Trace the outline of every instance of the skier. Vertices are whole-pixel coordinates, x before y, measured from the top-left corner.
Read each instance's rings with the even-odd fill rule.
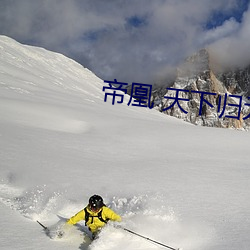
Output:
[[[97,195],[94,195],[89,198],[89,203],[86,207],[70,218],[67,222],[67,224],[73,225],[80,221],[81,220],[85,220],[85,224],[89,229],[92,233],[92,238],[94,239],[97,235],[101,228],[105,226],[105,225],[109,220],[121,222],[121,217],[109,208],[105,206],[105,205],[101,196]]]

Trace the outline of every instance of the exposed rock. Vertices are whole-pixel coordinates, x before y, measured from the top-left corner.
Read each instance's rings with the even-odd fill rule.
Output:
[[[171,108],[171,104],[175,101],[176,94],[176,90],[168,90],[158,108],[161,111],[169,115],[174,116],[197,125],[240,129],[248,130],[250,127],[250,118],[243,120],[250,112],[250,107],[245,104],[249,102],[247,98],[250,94],[250,67],[243,69],[231,70],[227,72],[214,72],[217,70],[212,70],[213,66],[210,59],[209,53],[206,49],[202,49],[197,53],[187,59],[177,70],[177,76],[171,88],[179,89],[183,91],[178,91],[179,97],[187,100],[179,100],[180,108],[176,103]],[[242,97],[242,104],[240,109],[237,105],[241,104],[240,103]],[[225,111],[222,110],[225,103]],[[207,94],[201,93],[203,92],[207,92]],[[172,99],[167,98],[172,96]],[[203,96],[204,101],[201,100]],[[199,91],[198,93],[194,91]]]

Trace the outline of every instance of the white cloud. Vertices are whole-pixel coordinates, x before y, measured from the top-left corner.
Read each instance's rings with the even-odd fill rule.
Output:
[[[243,24],[239,24],[233,19],[224,22],[220,27],[207,31],[203,28],[210,19],[215,11],[221,11],[228,14],[238,5],[238,0],[199,0],[157,0],[153,1],[149,0],[115,0],[74,0],[70,1],[64,0],[54,0],[34,1],[30,0],[14,1],[2,0],[0,4],[0,33],[8,35],[20,41],[34,43],[52,50],[56,50],[76,59],[103,78],[108,79],[116,78],[122,81],[152,83],[155,77],[164,74],[166,68],[171,67],[187,56],[206,45],[213,42],[216,48],[221,48],[218,40],[230,47],[229,43],[233,43],[236,38],[230,37],[231,33],[238,33],[241,38],[245,36],[249,37],[248,27]],[[143,21],[143,25],[131,25],[131,16]],[[244,30],[248,34],[242,35],[239,30]],[[244,23],[247,18],[246,14]]]
[[[244,14],[242,21],[234,31],[221,39],[216,40],[215,42],[210,45],[210,50],[214,55],[218,63],[227,66],[231,67],[240,66],[247,66],[250,62],[250,57],[249,53],[250,49],[250,8]]]
[[[223,38],[230,36],[238,31],[240,27],[240,25],[233,17],[228,20],[225,21],[222,25],[215,28],[209,30],[205,30],[201,37],[201,44],[209,44],[215,41],[217,41]]]

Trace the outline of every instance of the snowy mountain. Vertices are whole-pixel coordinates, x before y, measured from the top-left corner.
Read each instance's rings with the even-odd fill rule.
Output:
[[[249,157],[248,150],[250,135],[241,131],[206,128],[192,125],[161,113],[156,110],[116,103],[112,106],[112,99],[104,103],[103,81],[88,70],[65,56],[40,48],[23,45],[7,37],[0,36],[0,196],[1,228],[0,249],[38,249],[127,250],[136,249],[151,250],[164,248],[146,240],[114,227],[110,224],[103,229],[98,239],[91,243],[85,234],[86,230],[83,222],[67,230],[62,239],[49,239],[35,220],[39,220],[51,229],[65,221],[57,217],[69,218],[85,206],[90,196],[96,193],[102,195],[106,204],[123,217],[122,226],[174,248],[180,247],[186,250],[208,250],[217,249],[224,250],[249,250],[250,186]]]
[[[217,75],[218,79],[224,83],[226,87],[230,92],[231,93],[238,94],[242,94],[246,97],[250,96],[250,66],[248,66],[244,68],[239,68],[235,69],[227,70],[224,72],[218,72]]]
[[[179,98],[183,98],[187,100],[180,100],[180,106],[184,109],[182,110],[177,105],[171,106],[174,100],[167,97],[175,98],[177,92],[169,89],[163,99],[163,100],[159,110],[169,115],[174,116],[191,123],[198,125],[213,127],[231,128],[238,129],[249,130],[250,126],[250,119],[247,118],[250,112],[248,96],[249,96],[250,72],[248,67],[244,69],[225,70],[221,71],[214,61],[208,50],[204,49],[186,59],[186,61],[177,69],[177,76],[170,88],[185,90],[179,92]],[[201,101],[203,96],[205,101]]]

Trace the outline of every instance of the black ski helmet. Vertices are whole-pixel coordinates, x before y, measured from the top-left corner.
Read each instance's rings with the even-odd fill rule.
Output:
[[[91,209],[99,209],[103,207],[104,205],[102,197],[98,195],[94,195],[90,197],[89,201],[89,205]]]

